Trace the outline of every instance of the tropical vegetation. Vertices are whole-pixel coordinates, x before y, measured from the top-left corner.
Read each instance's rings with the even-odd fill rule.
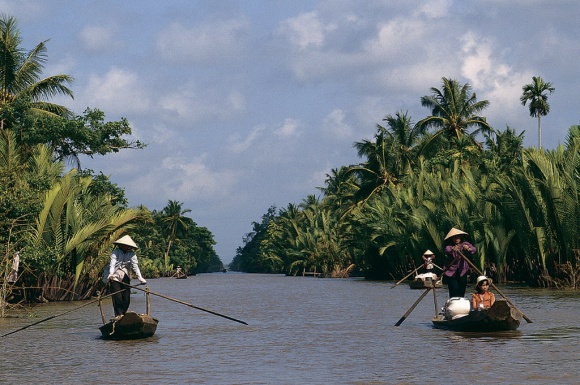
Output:
[[[437,250],[438,264],[443,264],[443,237],[453,226],[468,232],[478,251],[473,262],[478,268],[502,282],[515,281],[546,287],[578,287],[580,272],[580,125],[570,127],[565,143],[552,150],[523,148],[523,135],[508,127],[503,131],[493,129],[482,114],[490,102],[477,99],[470,86],[449,78],[442,78],[442,87],[421,98],[421,105],[430,109],[430,115],[413,124],[407,112],[398,112],[383,119],[386,124],[377,126],[373,140],[364,140],[353,144],[362,162],[335,169],[328,175],[320,197],[309,196],[300,204],[278,209],[272,206],[259,223],[254,223],[254,231],[246,235],[230,267],[234,270],[299,275],[306,271],[329,277],[358,274],[370,279],[399,279],[417,267],[425,249]],[[544,115],[549,111],[545,93],[554,91],[552,85],[535,76],[532,85],[525,86],[521,102],[530,101],[532,116]]]
[[[222,270],[223,266],[213,247],[215,243],[211,232],[184,215],[191,211],[177,201],[169,200],[167,206],[160,211],[150,210],[143,206],[129,207],[123,188],[111,182],[108,176],[81,167],[79,157],[102,155],[129,149],[142,150],[147,146],[139,141],[129,141],[123,137],[132,133],[127,118],[108,122],[103,111],[90,107],[80,116],[64,106],[52,103],[51,99],[58,95],[73,97],[73,91],[68,87],[73,81],[71,76],[63,74],[41,78],[42,70],[47,58],[46,40],[28,51],[21,48],[20,32],[15,18],[4,15],[0,17],[0,244],[4,245],[0,266],[0,316],[4,315],[7,304],[22,301],[45,301],[85,299],[95,294],[102,284],[103,267],[108,263],[113,241],[129,232],[138,245],[141,269],[147,278],[172,274],[177,265],[190,274]]]

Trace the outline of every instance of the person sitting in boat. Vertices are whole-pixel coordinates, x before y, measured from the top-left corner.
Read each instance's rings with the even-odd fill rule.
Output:
[[[433,261],[435,258],[434,254],[430,250],[426,250],[422,256],[423,262],[423,267],[430,272],[433,269],[434,265]]]
[[[116,246],[110,257],[109,272],[108,279],[111,285],[110,290],[114,294],[112,298],[115,316],[120,316],[126,313],[130,304],[130,270],[133,270],[141,284],[145,284],[146,280],[142,276],[141,272],[138,265],[138,259],[135,251],[138,247],[128,234],[113,243]]]
[[[471,302],[471,306],[473,310],[480,310],[489,309],[493,305],[495,301],[495,297],[494,293],[490,292],[489,288],[492,282],[491,278],[487,278],[486,276],[479,276],[476,281],[476,293],[472,294]]]
[[[447,258],[443,266],[443,283],[447,284],[450,298],[457,297],[464,297],[467,285],[467,279],[470,268],[469,263],[465,260],[467,252],[472,255],[476,253],[477,249],[465,239],[469,234],[453,227],[448,233],[444,239],[447,244],[444,250]]]

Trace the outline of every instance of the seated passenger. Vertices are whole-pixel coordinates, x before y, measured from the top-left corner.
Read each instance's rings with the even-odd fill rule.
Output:
[[[476,293],[473,293],[471,299],[471,306],[473,310],[481,310],[488,309],[494,304],[495,300],[495,295],[489,291],[489,287],[491,284],[491,279],[484,276],[479,276],[476,281]]]

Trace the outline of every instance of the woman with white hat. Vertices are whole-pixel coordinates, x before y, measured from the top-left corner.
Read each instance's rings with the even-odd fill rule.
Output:
[[[482,310],[490,308],[495,302],[495,294],[489,291],[489,287],[492,282],[491,278],[487,278],[486,276],[479,276],[476,281],[476,293],[472,293],[471,304],[472,309],[477,310]]]
[[[444,250],[447,258],[443,266],[443,283],[447,283],[450,297],[464,297],[467,284],[467,274],[470,269],[468,262],[464,258],[465,254],[475,254],[477,250],[474,246],[465,239],[468,233],[458,229],[452,228],[445,238],[446,246]]]
[[[141,284],[145,284],[147,281],[143,278],[138,265],[138,260],[135,251],[138,247],[128,234],[113,243],[116,247],[113,251],[110,258],[109,271],[108,279],[111,283],[111,292],[117,293],[112,297],[115,316],[124,315],[128,310],[130,303],[130,289],[129,285],[131,280],[130,273],[131,268],[134,271]]]

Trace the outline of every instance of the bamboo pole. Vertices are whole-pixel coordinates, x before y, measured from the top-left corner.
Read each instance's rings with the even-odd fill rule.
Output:
[[[41,320],[28,325],[11,332],[5,334],[0,336],[0,338],[16,333],[20,331],[39,324],[61,316],[78,310],[87,306],[95,303],[96,302],[100,302],[102,298],[112,296],[120,291],[113,293],[107,295],[103,297],[99,296],[99,298],[88,302],[80,306],[70,310],[45,318]]]
[[[395,284],[396,285],[391,286],[391,289],[397,286],[411,275],[420,269],[422,265],[421,265],[418,267],[410,273]]]
[[[501,292],[493,282],[490,282],[492,287],[505,299],[508,304],[509,304],[521,313],[523,318],[529,323],[533,322],[519,309]],[[481,276],[485,275],[476,267],[474,263],[467,258],[462,252],[458,250],[458,252],[467,262],[480,276]]]
[[[185,305],[214,315],[234,321],[245,325],[249,325],[245,322],[232,317],[215,312],[210,310],[204,309],[180,300],[176,299],[157,293],[140,288],[136,286],[126,285],[137,290],[143,291],[147,292],[152,295],[158,296],[165,299]]]
[[[400,326],[400,325],[414,309],[418,304],[427,294],[433,288],[429,288],[425,290],[419,298],[405,314],[399,320],[395,325],[396,326]]]

